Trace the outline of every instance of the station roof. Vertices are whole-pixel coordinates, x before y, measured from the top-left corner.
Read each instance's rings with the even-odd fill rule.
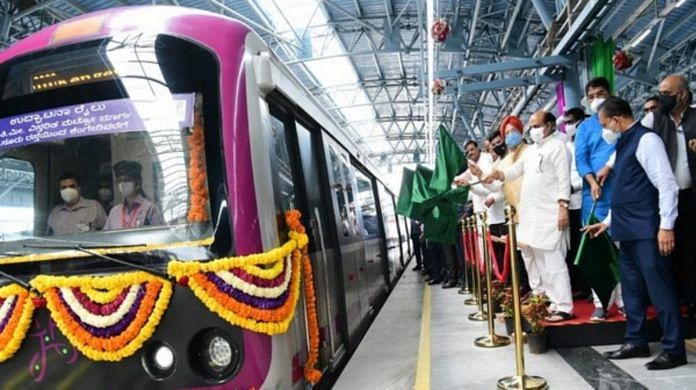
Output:
[[[83,13],[119,6],[159,4],[198,8],[240,19],[252,27],[345,128],[359,139],[365,152],[387,171],[399,165],[426,161],[428,104],[427,51],[427,16],[425,0],[9,0],[0,3],[0,45],[5,46],[43,27]],[[669,72],[687,73],[693,81],[696,64],[696,0],[436,0],[436,18],[444,18],[453,30],[446,43],[435,46],[434,75],[448,83],[444,93],[435,99],[433,120],[447,124],[457,140],[480,139],[498,124],[503,115],[511,113],[526,115],[540,108],[552,108],[555,104],[555,86],[564,63],[581,60],[594,36],[601,35],[615,39],[617,48],[628,48],[636,58],[634,66],[617,74],[617,88],[620,95],[637,105],[654,92],[658,79]],[[531,68],[525,61],[530,58],[545,59]]]

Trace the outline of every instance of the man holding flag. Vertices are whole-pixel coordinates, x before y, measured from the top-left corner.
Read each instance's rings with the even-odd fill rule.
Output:
[[[611,226],[613,239],[620,241],[619,263],[627,320],[624,344],[616,351],[606,352],[605,356],[610,359],[621,359],[650,356],[646,323],[646,310],[650,301],[655,306],[663,333],[662,343],[663,351],[657,358],[645,365],[650,370],[668,369],[687,364],[679,304],[671,271],[671,261],[668,255],[674,250],[674,225],[677,215],[678,194],[679,190],[662,141],[659,136],[634,120],[629,103],[619,98],[611,97],[604,102],[599,111],[599,119],[603,129],[603,137],[608,143],[616,144],[615,179],[611,202],[611,211],[603,222],[588,226],[584,229],[595,238]]]
[[[522,252],[531,287],[535,294],[545,293],[550,298],[552,314],[545,320],[552,322],[558,322],[567,320],[573,317],[573,302],[567,265],[565,260],[569,241],[569,217],[568,212],[570,193],[570,158],[565,144],[554,136],[556,117],[549,112],[539,111],[531,116],[529,122],[531,127],[530,134],[535,143],[517,162],[510,167],[494,171],[483,180],[489,183],[498,180],[504,181],[523,176],[519,208],[519,242],[524,245]]]

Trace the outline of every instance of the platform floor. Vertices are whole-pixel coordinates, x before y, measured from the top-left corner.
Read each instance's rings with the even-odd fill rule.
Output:
[[[421,275],[408,269],[404,274],[334,386],[338,390],[373,389],[385,390],[390,389],[495,389],[498,378],[514,374],[514,350],[512,346],[489,349],[476,347],[473,343],[474,338],[487,334],[486,322],[470,322],[467,317],[475,307],[463,305],[463,297],[454,290],[424,285]],[[616,348],[612,346],[567,348],[549,351],[541,355],[525,354],[526,372],[530,375],[540,375],[546,379],[551,389],[696,389],[696,350],[689,341],[689,364],[680,368],[658,372],[646,370],[642,365],[651,359],[631,359],[623,361],[610,361],[601,356],[602,352]],[[652,345],[653,357],[661,350],[657,343]],[[504,334],[504,326],[500,326],[499,334]]]

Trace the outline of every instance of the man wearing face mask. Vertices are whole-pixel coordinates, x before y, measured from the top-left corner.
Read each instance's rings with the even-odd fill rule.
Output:
[[[605,353],[606,358],[621,359],[650,356],[645,312],[650,302],[655,306],[663,333],[662,342],[663,352],[645,366],[650,370],[668,369],[687,364],[680,309],[672,275],[669,254],[674,250],[675,236],[673,230],[677,216],[679,188],[663,143],[659,136],[634,120],[629,103],[619,98],[611,97],[602,105],[599,116],[607,139],[616,144],[615,175],[615,191],[612,195],[610,213],[602,223],[591,225],[585,228],[594,238],[612,226],[612,239],[620,241],[619,264],[627,319],[624,344],[617,350]]]
[[[687,79],[680,75],[669,75],[659,83],[659,110],[647,114],[640,123],[647,128],[654,129],[665,145],[668,158],[679,188],[679,200],[678,215],[675,225],[675,249],[672,257],[674,270],[677,281],[677,290],[683,303],[690,306],[690,315],[696,315],[696,159],[696,108],[690,107],[691,97]]]
[[[550,298],[552,314],[545,320],[552,322],[558,322],[567,320],[573,317],[573,305],[569,274],[565,259],[569,241],[569,220],[568,211],[571,187],[570,178],[570,157],[565,145],[554,136],[556,117],[549,112],[538,111],[529,118],[530,134],[535,144],[528,149],[523,158],[511,166],[493,172],[484,179],[487,182],[512,180],[523,176],[519,208],[519,221],[518,240],[523,245],[522,253],[529,278],[530,286],[535,294],[545,293]]]
[[[505,204],[502,200],[501,183],[495,183],[489,186],[475,185],[469,187],[475,213],[486,211],[488,226],[491,234],[498,237],[504,235],[506,231],[504,210]],[[465,150],[467,154],[468,168],[464,173],[454,178],[455,185],[467,185],[471,183],[480,181],[484,176],[492,171],[494,163],[492,155],[488,153],[481,153],[477,146],[475,141],[470,141],[466,143]],[[495,244],[495,259],[502,265],[504,250]]]
[[[98,202],[88,199],[83,198],[80,193],[81,189],[79,177],[75,174],[70,172],[66,172],[59,177],[60,193],[63,203],[55,207],[49,215],[47,222],[47,235],[61,235],[74,234],[97,230],[101,229],[105,225],[106,214]]]
[[[109,214],[104,229],[123,229],[134,228],[142,226],[163,224],[163,220],[159,210],[151,201],[147,199],[142,188],[141,165],[134,161],[123,160],[115,164],[113,168],[119,191],[123,198],[122,202],[114,206]]]
[[[603,184],[597,176],[608,170],[602,170],[614,151],[614,145],[607,143],[602,137],[602,129],[597,113],[600,106],[611,94],[611,86],[606,78],[601,77],[590,80],[585,87],[586,97],[593,115],[582,122],[577,128],[577,133],[575,137],[575,160],[578,173],[584,179],[583,184],[582,204],[581,208],[582,214],[582,223],[587,224],[593,204],[596,199],[595,215],[600,221],[607,216],[610,203],[613,175],[609,174],[603,178]]]

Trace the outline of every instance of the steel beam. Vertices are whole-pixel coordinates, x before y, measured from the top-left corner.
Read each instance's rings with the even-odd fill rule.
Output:
[[[541,75],[539,76],[531,76],[516,78],[495,80],[488,82],[464,83],[458,85],[459,97],[467,93],[490,90],[495,90],[522,86],[548,84],[560,80],[560,75],[555,75],[547,76]]]
[[[527,69],[539,68],[562,65],[569,66],[577,63],[577,58],[570,56],[558,56],[553,56],[533,58],[486,64],[480,64],[468,66],[460,69],[445,70],[438,72],[438,77],[442,79],[450,79],[454,78],[475,76],[485,74],[513,71]]]
[[[550,29],[553,19],[543,0],[532,0],[533,5],[541,19],[542,23],[547,31]]]

